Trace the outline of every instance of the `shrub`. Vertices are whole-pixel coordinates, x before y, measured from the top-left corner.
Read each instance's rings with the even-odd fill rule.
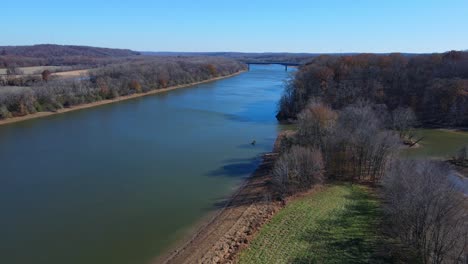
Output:
[[[0,119],[3,119],[11,117],[11,113],[10,113],[5,105],[1,105],[0,108]]]
[[[51,75],[51,72],[50,71],[46,69],[47,70],[42,71],[41,76],[42,76],[42,80],[47,82],[49,79]]]
[[[459,161],[463,161],[468,160],[468,145],[466,145],[459,149],[456,155],[455,159]]]
[[[142,91],[142,87],[140,83],[136,80],[131,80],[129,84],[129,88],[137,93],[141,93]]]

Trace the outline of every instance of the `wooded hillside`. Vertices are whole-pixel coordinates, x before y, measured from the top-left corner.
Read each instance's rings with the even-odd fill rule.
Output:
[[[82,64],[91,65],[108,60],[113,60],[140,55],[140,53],[126,49],[115,49],[84,46],[59,45],[45,44],[40,45],[26,46],[0,46],[0,66],[5,68],[13,66],[17,67],[32,66],[55,65],[71,65]]]
[[[114,99],[120,96],[149,92],[151,90],[162,89],[178,85],[185,85],[235,73],[245,69],[245,65],[237,61],[229,59],[209,57],[183,58],[160,58],[156,57],[128,63],[115,64],[93,70],[86,76],[70,79],[43,80],[32,84],[28,87],[11,86],[7,87],[0,86],[0,119],[30,114],[45,111],[54,111],[58,109],[109,99]]]
[[[312,99],[317,98],[337,109],[339,109],[363,99],[373,103],[385,105],[390,111],[399,107],[408,107],[412,108],[423,125],[438,126],[468,126],[468,52],[451,51],[446,53],[440,54],[406,56],[399,54],[380,55],[370,54],[362,54],[350,56],[320,56],[303,66],[289,84],[281,100],[277,118],[280,120],[295,119],[297,115]]]

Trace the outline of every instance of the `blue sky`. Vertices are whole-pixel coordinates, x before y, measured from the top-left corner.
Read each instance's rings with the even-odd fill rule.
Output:
[[[72,0],[64,1],[40,0],[2,1],[0,8],[2,23],[0,45],[26,45],[43,43],[85,45],[118,48],[128,48],[141,51],[232,51],[255,52],[311,52],[315,53],[332,52],[438,52],[468,49],[468,0],[322,0],[284,0],[280,1],[246,0],[215,1],[209,0],[155,0],[151,1],[137,0],[126,1]]]

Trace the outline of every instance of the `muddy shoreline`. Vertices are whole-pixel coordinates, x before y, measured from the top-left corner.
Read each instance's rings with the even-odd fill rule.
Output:
[[[235,76],[240,74],[246,72],[246,70],[242,70],[233,74],[217,77],[202,81],[193,83],[175,86],[170,87],[162,89],[152,90],[145,93],[141,93],[123,96],[113,99],[108,99],[86,104],[78,105],[67,108],[60,109],[54,112],[39,112],[23,116],[9,118],[0,120],[0,126],[13,123],[39,118],[45,117],[53,115],[65,113],[78,110],[85,109],[118,102],[132,99],[166,92],[171,91],[176,89],[185,88],[201,84],[219,80]]]
[[[224,204],[224,206],[218,209],[207,217],[203,218],[196,226],[193,233],[174,245],[165,253],[153,260],[151,263],[232,263],[236,261],[237,255],[242,249],[246,247],[263,224],[269,221],[275,213],[279,211],[284,205],[283,203],[274,199],[275,195],[271,185],[271,171],[277,157],[283,133],[280,133],[276,140],[272,151],[263,155],[261,164],[257,168],[237,189]]]

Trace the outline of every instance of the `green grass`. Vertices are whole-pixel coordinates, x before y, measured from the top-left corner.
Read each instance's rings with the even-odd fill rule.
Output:
[[[416,138],[423,137],[425,138],[419,144],[423,147],[417,148],[406,149],[401,153],[402,157],[409,158],[440,158],[447,159],[453,157],[459,149],[461,149],[464,145],[468,144],[468,132],[455,131],[457,132],[435,129],[419,129],[415,131],[417,135]]]
[[[317,193],[312,194],[290,203],[273,218],[269,223],[264,226],[248,248],[241,252],[239,263],[369,263],[376,248],[377,238],[377,227],[379,218],[378,201],[371,196],[367,187],[355,185],[332,185]]]

